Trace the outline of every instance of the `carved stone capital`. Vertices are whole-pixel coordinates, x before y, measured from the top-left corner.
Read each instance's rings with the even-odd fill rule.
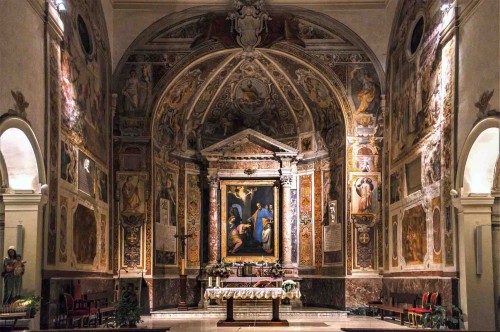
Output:
[[[285,186],[291,186],[293,181],[293,175],[281,175],[280,180],[282,185]]]
[[[214,176],[210,175],[206,177],[209,183],[211,188],[217,188],[219,186],[219,182],[220,180],[218,176]]]

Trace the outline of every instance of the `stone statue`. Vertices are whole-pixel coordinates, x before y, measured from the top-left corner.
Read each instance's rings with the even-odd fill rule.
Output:
[[[8,249],[6,258],[4,258],[2,276],[4,279],[4,291],[3,304],[9,304],[13,302],[20,297],[22,279],[25,269],[24,265],[25,263],[17,253],[14,246],[10,246]]]

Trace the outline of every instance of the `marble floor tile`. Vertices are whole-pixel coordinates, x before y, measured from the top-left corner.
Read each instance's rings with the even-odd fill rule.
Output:
[[[217,319],[185,319],[181,320],[165,319],[153,319],[149,316],[143,318],[143,322],[140,326],[157,328],[166,327],[170,327],[172,332],[193,332],[197,331],[208,332],[218,331],[225,332],[283,332],[291,331],[312,332],[342,331],[341,328],[348,327],[378,328],[397,329],[403,328],[397,321],[382,321],[376,318],[363,316],[353,316],[323,319],[323,318],[288,319],[290,326],[286,327],[217,327]]]

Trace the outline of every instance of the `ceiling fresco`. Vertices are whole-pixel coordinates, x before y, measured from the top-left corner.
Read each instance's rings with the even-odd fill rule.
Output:
[[[344,35],[300,13],[294,13],[273,9],[267,12],[254,6],[252,12],[236,9],[228,15],[227,11],[216,11],[192,16],[182,15],[178,20],[165,21],[163,28],[156,24],[155,31],[138,38],[121,61],[115,74],[114,87],[117,92],[117,112],[119,116],[115,121],[115,136],[152,136],[154,149],[168,155],[173,152],[193,157],[202,149],[248,128],[297,147],[301,136],[313,134],[315,151],[331,149],[347,136],[369,136],[381,133],[383,124],[380,103],[380,82],[375,68],[367,54]],[[245,34],[242,24],[255,24],[244,20],[250,16],[262,18],[256,23],[257,39]]]

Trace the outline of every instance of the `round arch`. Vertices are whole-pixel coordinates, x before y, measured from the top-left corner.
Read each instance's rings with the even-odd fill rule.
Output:
[[[35,135],[30,125],[23,119],[16,117],[8,117],[0,122],[0,169],[2,176],[2,185],[14,189],[31,189],[38,193],[41,191],[41,185],[46,183],[45,167],[42,153]],[[31,177],[31,181],[27,177]]]
[[[116,91],[119,80],[118,77],[124,67],[129,55],[135,50],[148,43],[150,39],[160,35],[163,32],[171,28],[184,22],[197,17],[201,17],[208,12],[219,13],[227,13],[229,7],[218,5],[206,5],[188,8],[181,11],[166,15],[153,23],[147,28],[130,44],[121,57],[113,73],[112,85],[112,89]],[[347,26],[334,18],[323,13],[299,7],[287,5],[270,5],[267,10],[271,14],[278,11],[291,13],[300,18],[306,18],[326,28],[339,33],[344,37],[362,50],[368,56],[376,71],[379,78],[380,84],[381,94],[385,96],[386,90],[386,85],[385,72],[380,62],[374,52],[360,36]]]
[[[500,118],[494,117],[490,117],[482,120],[473,127],[466,139],[459,159],[457,171],[456,186],[462,192],[462,196],[466,196],[472,193],[479,193],[483,194],[491,192],[495,175],[499,170],[495,170],[495,166],[499,155],[500,125]],[[492,149],[496,149],[496,153],[492,153]]]

